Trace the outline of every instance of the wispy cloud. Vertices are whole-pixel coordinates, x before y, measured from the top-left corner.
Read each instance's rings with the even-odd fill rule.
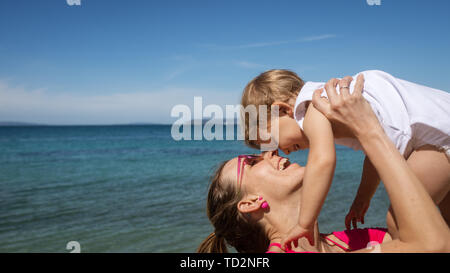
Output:
[[[255,43],[245,44],[234,46],[230,46],[231,49],[235,48],[236,49],[254,48],[263,47],[267,47],[274,46],[291,43],[293,41],[275,41],[273,42],[263,42]]]
[[[335,34],[323,34],[325,35],[313,36],[304,38],[303,41],[306,42],[321,40],[333,38],[337,37],[336,36]]]
[[[67,93],[61,92],[56,93],[45,89],[36,89],[30,90],[21,86],[11,86],[4,81],[0,81],[0,121],[34,122],[48,124],[109,124],[142,122],[171,123],[177,119],[170,116],[171,110],[175,105],[182,104],[187,105],[193,110],[193,96],[202,96],[204,108],[207,104],[217,104],[225,109],[226,104],[235,105],[239,100],[239,93],[228,92],[224,91],[188,88],[167,88],[145,92],[128,92],[100,95]]]
[[[255,63],[247,61],[235,61],[234,63],[238,66],[243,68],[256,69],[254,68],[260,69],[264,69],[269,67],[269,66],[257,63]]]
[[[321,40],[330,39],[338,36],[334,34],[322,34],[324,35],[311,36],[293,40],[270,41],[250,43],[237,45],[224,45],[210,44],[206,43],[204,44],[196,44],[201,47],[218,50],[225,50],[242,49],[257,48],[277,46],[281,45],[299,43],[309,42]]]
[[[168,61],[175,65],[168,72],[167,71],[163,77],[164,82],[165,81],[171,81],[181,75],[186,73],[194,68],[197,62],[197,61],[192,55],[186,54],[174,54],[168,58]]]
[[[163,79],[164,80],[166,81],[170,81],[187,72],[190,70],[191,70],[192,66],[184,65],[186,66],[179,66],[175,68],[169,72],[167,72]]]

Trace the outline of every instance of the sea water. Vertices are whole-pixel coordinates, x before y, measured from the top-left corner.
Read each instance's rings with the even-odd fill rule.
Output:
[[[151,125],[147,126],[58,126],[0,127],[0,252],[70,252],[66,247],[70,241],[78,242],[80,252],[194,252],[200,243],[213,229],[206,215],[206,196],[211,176],[219,163],[241,154],[254,152],[241,141],[176,141],[171,138],[171,125]],[[332,187],[319,218],[320,232],[325,233],[345,229],[344,220],[359,185],[364,155],[361,151],[356,151],[337,145],[337,165]],[[367,213],[364,227],[385,226],[385,215],[390,202],[381,184]],[[290,161],[306,165],[307,151],[300,151],[289,155]]]

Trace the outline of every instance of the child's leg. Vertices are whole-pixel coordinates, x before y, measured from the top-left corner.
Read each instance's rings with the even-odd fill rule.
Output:
[[[408,165],[422,183],[434,202],[440,207],[443,216],[449,226],[449,221],[448,216],[450,212],[450,202],[447,197],[450,189],[450,162],[447,157],[443,152],[439,152],[436,148],[430,145],[426,145],[414,151],[407,160]],[[390,206],[386,219],[389,232],[393,238],[397,238],[397,230],[398,230],[392,208]]]

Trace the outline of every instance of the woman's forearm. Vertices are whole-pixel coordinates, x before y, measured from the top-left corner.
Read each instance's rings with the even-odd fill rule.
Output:
[[[338,82],[340,87],[349,86],[351,78],[346,76],[343,80],[331,79],[325,86],[329,101],[320,97],[322,90],[316,90],[313,97],[313,106],[323,113],[329,120],[343,124],[349,127],[361,144],[384,184],[393,208],[398,226],[399,238],[390,242],[382,244],[382,251],[396,251],[400,252],[423,251],[450,251],[450,231],[434,203],[422,184],[410,169],[405,160],[384,132],[377,118],[373,112],[369,104],[362,95],[364,84],[364,78],[362,74],[358,76],[352,95],[345,87],[339,95],[336,90]]]
[[[393,209],[395,213],[399,230],[399,241],[415,243],[420,247],[426,248],[432,244],[437,248],[449,246],[441,243],[448,244],[449,235],[449,231],[447,226],[433,202],[421,183],[408,166],[405,160],[398,151],[394,145],[388,138],[383,131],[379,130],[368,130],[359,134],[359,140],[372,163],[377,170],[389,196]]]

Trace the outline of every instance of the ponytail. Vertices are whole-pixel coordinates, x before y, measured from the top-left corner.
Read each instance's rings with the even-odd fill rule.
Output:
[[[207,200],[207,214],[216,232],[211,233],[200,245],[196,251],[200,253],[228,253],[227,245],[233,247],[239,252],[245,253],[256,252],[265,252],[269,243],[269,239],[261,225],[248,219],[237,209],[237,205],[241,198],[242,192],[238,192],[235,186],[237,181],[225,181],[228,179],[222,176],[222,171],[227,162],[227,160],[220,165],[216,171],[209,188]]]
[[[225,240],[222,236],[217,236],[215,232],[212,232],[200,245],[197,250],[197,253],[228,253],[228,250],[226,246]]]

